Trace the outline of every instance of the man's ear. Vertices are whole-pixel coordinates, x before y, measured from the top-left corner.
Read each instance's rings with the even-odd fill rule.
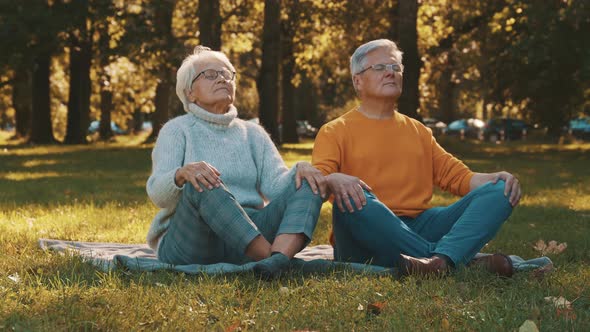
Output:
[[[354,75],[352,79],[353,81],[353,86],[357,92],[357,95],[360,90],[361,92],[362,82],[362,81],[359,75]]]

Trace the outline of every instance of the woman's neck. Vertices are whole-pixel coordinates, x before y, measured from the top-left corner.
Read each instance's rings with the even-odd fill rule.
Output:
[[[196,100],[195,104],[207,111],[214,114],[224,114],[228,112],[230,108],[231,104],[219,103],[206,105],[197,101]]]

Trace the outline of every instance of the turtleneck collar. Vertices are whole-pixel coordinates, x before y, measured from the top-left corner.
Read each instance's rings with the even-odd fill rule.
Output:
[[[229,109],[226,113],[222,114],[217,114],[209,112],[194,103],[190,103],[188,106],[188,112],[189,112],[198,118],[216,125],[223,126],[229,126],[233,119],[237,118],[237,110],[234,105],[230,105]]]

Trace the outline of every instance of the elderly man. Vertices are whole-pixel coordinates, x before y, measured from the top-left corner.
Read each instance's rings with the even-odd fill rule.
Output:
[[[508,256],[497,254],[474,260],[474,256],[494,236],[520,200],[521,192],[519,181],[509,172],[487,173],[474,173],[463,163],[444,150],[436,141],[430,130],[419,122],[396,111],[398,99],[401,95],[403,74],[402,53],[393,41],[382,39],[369,42],[359,47],[352,56],[350,66],[353,84],[360,100],[359,107],[324,125],[318,133],[313,151],[312,164],[326,175],[327,184],[333,195],[333,227],[335,260],[367,263],[384,266],[397,266],[402,274],[442,274],[459,265],[478,264],[499,275],[510,276],[514,272]],[[434,186],[463,197],[449,207],[430,207]]]

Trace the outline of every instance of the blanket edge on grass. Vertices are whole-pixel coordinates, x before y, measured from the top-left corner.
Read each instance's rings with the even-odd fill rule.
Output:
[[[50,250],[62,253],[70,253],[79,256],[101,270],[106,272],[117,269],[123,269],[129,271],[143,272],[162,270],[168,270],[192,274],[208,274],[213,275],[229,273],[237,273],[251,271],[255,262],[239,265],[227,263],[178,265],[173,265],[158,261],[152,249],[145,244],[133,244],[94,242],[72,241],[40,238],[38,242],[40,248],[46,251]],[[333,262],[333,246],[324,244],[305,248],[302,252],[298,253],[292,261],[291,269],[301,271],[305,273],[319,273],[332,271],[338,268],[347,268],[360,272],[386,274],[393,272],[391,268],[355,263]],[[552,267],[552,262],[549,258],[544,256],[527,260],[515,255],[509,255],[517,272],[534,270]],[[475,257],[490,255],[480,253]]]

